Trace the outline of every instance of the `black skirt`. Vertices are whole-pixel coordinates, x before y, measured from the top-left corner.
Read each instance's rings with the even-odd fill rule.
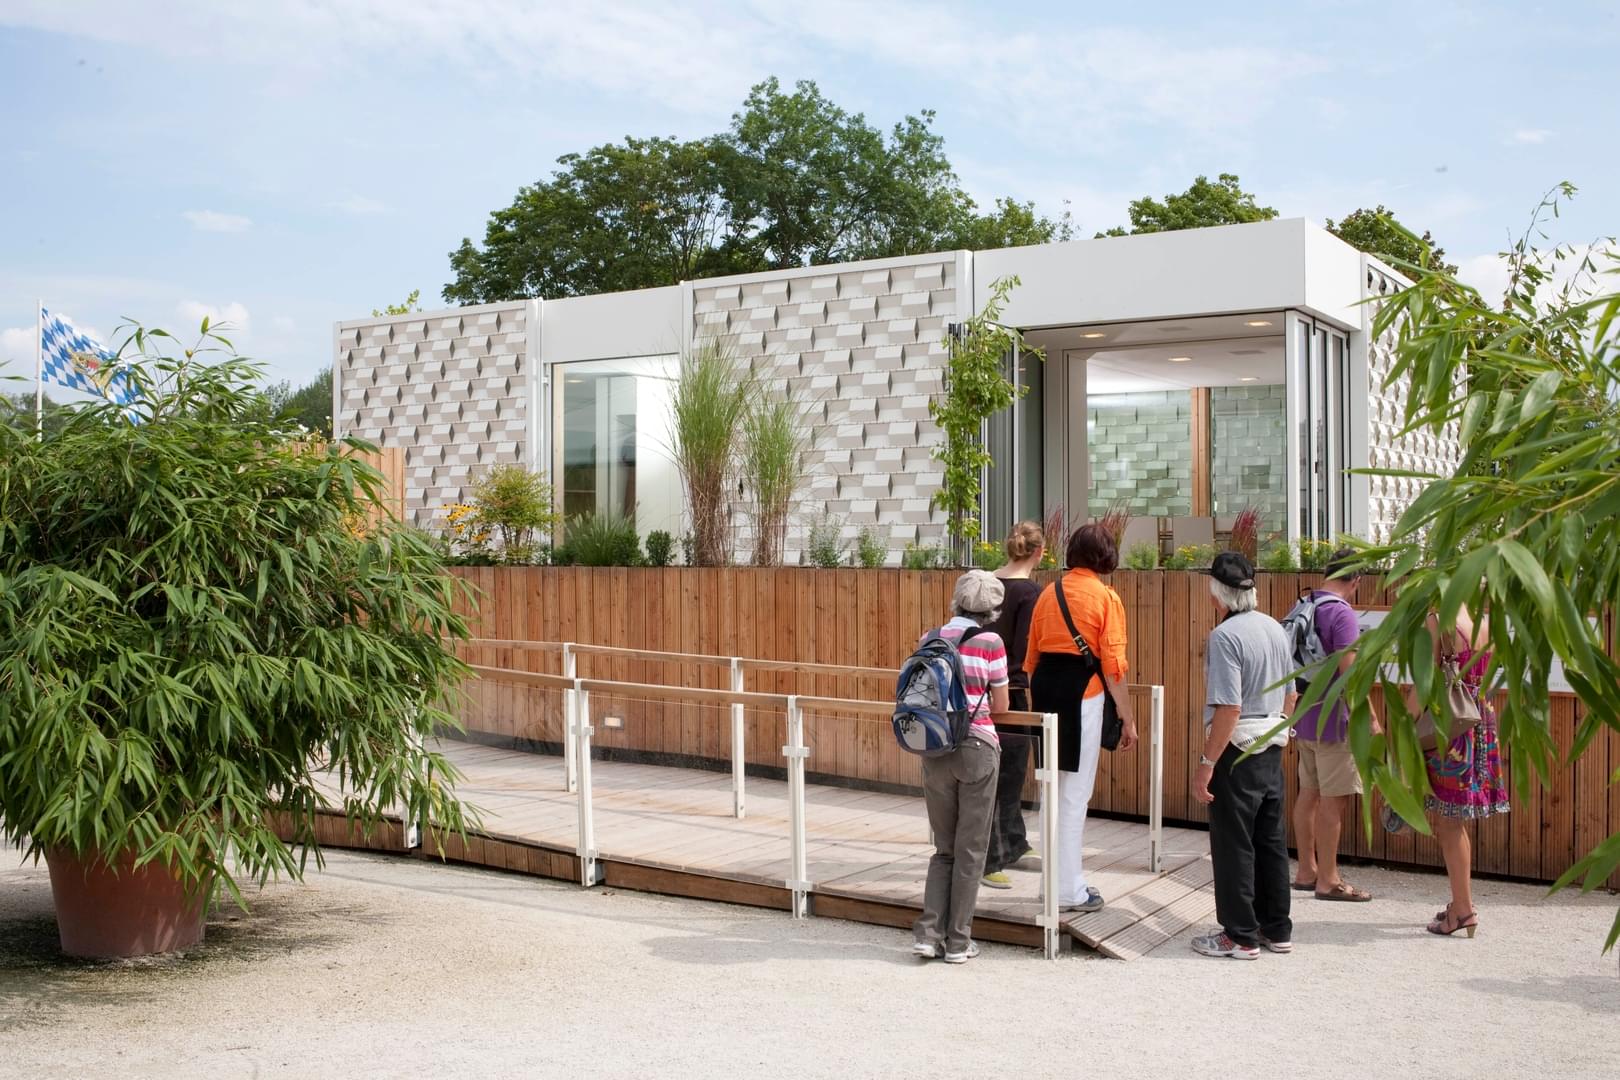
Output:
[[[1081,720],[1081,704],[1086,687],[1097,674],[1100,666],[1094,655],[1085,657],[1069,653],[1042,653],[1029,687],[1031,711],[1056,714],[1058,739],[1057,765],[1060,770],[1074,772],[1079,771]]]

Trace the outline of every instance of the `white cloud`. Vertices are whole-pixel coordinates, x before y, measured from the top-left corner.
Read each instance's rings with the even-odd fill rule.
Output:
[[[1546,142],[1554,135],[1553,131],[1546,129],[1519,129],[1512,133],[1509,141],[1516,144],[1538,145]]]
[[[1170,128],[1202,143],[1230,148],[1271,105],[1301,93],[1300,78],[1328,71],[1330,62],[1302,50],[1217,42],[1190,27],[1180,32],[1150,32],[1103,24],[1072,14],[991,27],[977,9],[916,3],[825,0],[814,5],[787,5],[774,0],[734,0],[697,9],[650,0],[555,0],[539,7],[530,0],[340,0],[221,6],[212,0],[171,0],[158,14],[113,0],[13,0],[0,22],[149,48],[169,55],[222,57],[282,72],[291,64],[313,77],[367,60],[436,62],[449,74],[507,88],[514,78],[580,87],[695,113],[728,115],[749,86],[770,74],[822,70],[840,62],[888,68],[923,89],[958,85],[980,121],[1012,129],[1021,137],[1101,153],[1143,124]]]
[[[1545,255],[1540,263],[1545,267],[1550,266],[1550,278],[1538,288],[1538,301],[1550,302],[1566,285],[1575,285],[1578,291],[1607,293],[1615,288],[1615,280],[1607,271],[1616,264],[1607,252],[1609,244],[1605,241],[1582,247],[1578,245],[1573,253],[1555,264]],[[1510,267],[1505,256],[1498,254],[1481,254],[1457,258],[1459,280],[1477,289],[1484,300],[1495,303],[1504,295],[1510,278]],[[1592,256],[1596,275],[1582,268],[1583,257]]]
[[[244,216],[209,210],[187,210],[180,215],[200,231],[228,233],[238,233],[246,231],[252,224],[251,220]]]
[[[6,328],[0,331],[0,363],[8,363],[12,365],[27,365],[27,372],[31,378],[33,368],[35,349],[36,327],[26,327]],[[12,374],[20,373],[13,370]]]
[[[357,216],[382,214],[388,212],[388,206],[380,201],[365,196],[355,195],[333,204],[334,208],[346,213]]]
[[[199,326],[205,317],[209,319],[211,329],[223,329],[246,333],[252,328],[249,310],[239,302],[230,302],[221,307],[194,300],[182,300],[176,308],[185,332]]]

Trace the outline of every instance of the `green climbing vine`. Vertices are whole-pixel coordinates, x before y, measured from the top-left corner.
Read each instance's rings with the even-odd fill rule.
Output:
[[[990,417],[1014,404],[1027,391],[1008,380],[1007,357],[1021,351],[1044,361],[1044,351],[1026,346],[1020,333],[998,322],[1011,290],[1021,285],[1017,275],[997,279],[990,287],[990,296],[980,312],[964,324],[951,342],[946,385],[942,393],[930,403],[930,414],[945,436],[945,441],[934,449],[933,457],[945,465],[942,486],[932,499],[932,506],[947,513],[949,530],[960,559],[965,557],[968,544],[980,534],[981,475],[994,461],[985,443],[985,424]]]

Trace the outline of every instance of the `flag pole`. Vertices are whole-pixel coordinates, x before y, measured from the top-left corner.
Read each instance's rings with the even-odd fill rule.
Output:
[[[36,420],[36,439],[43,440],[43,357],[42,353],[43,323],[43,305],[42,298],[36,298],[36,370],[35,374],[36,388],[35,414]]]

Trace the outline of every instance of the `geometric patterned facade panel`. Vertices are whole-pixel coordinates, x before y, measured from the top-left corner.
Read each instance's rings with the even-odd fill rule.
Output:
[[[891,565],[908,543],[939,547],[945,540],[945,518],[930,505],[944,478],[932,451],[944,438],[929,416],[928,403],[942,388],[947,364],[946,325],[961,318],[954,256],[883,268],[789,272],[770,280],[694,287],[693,340],[715,337],[731,345],[773,393],[789,395],[800,407],[809,437],[807,489],[789,527],[784,562],[799,562],[811,525],[826,515],[841,523],[844,539],[852,541],[864,527],[889,547]],[[739,500],[732,507],[739,553],[748,551],[752,540],[747,502]]]
[[[471,483],[490,465],[524,461],[527,453],[528,399],[526,361],[526,303],[522,302],[456,310],[415,318],[385,318],[371,324],[345,325],[339,329],[335,367],[339,379],[341,433],[380,445],[404,448],[405,520],[438,533],[443,528],[443,506],[465,501]]]
[[[1368,411],[1369,467],[1451,475],[1462,458],[1458,424],[1450,422],[1437,434],[1427,429],[1402,435],[1408,383],[1405,377],[1386,388],[1385,383],[1395,361],[1396,334],[1393,327],[1368,345],[1370,399]],[[1428,482],[1417,477],[1369,476],[1369,538],[1374,543],[1387,542],[1402,513],[1410,506]],[[1394,293],[1400,285],[1377,269],[1369,267],[1368,296],[1375,297]]]

